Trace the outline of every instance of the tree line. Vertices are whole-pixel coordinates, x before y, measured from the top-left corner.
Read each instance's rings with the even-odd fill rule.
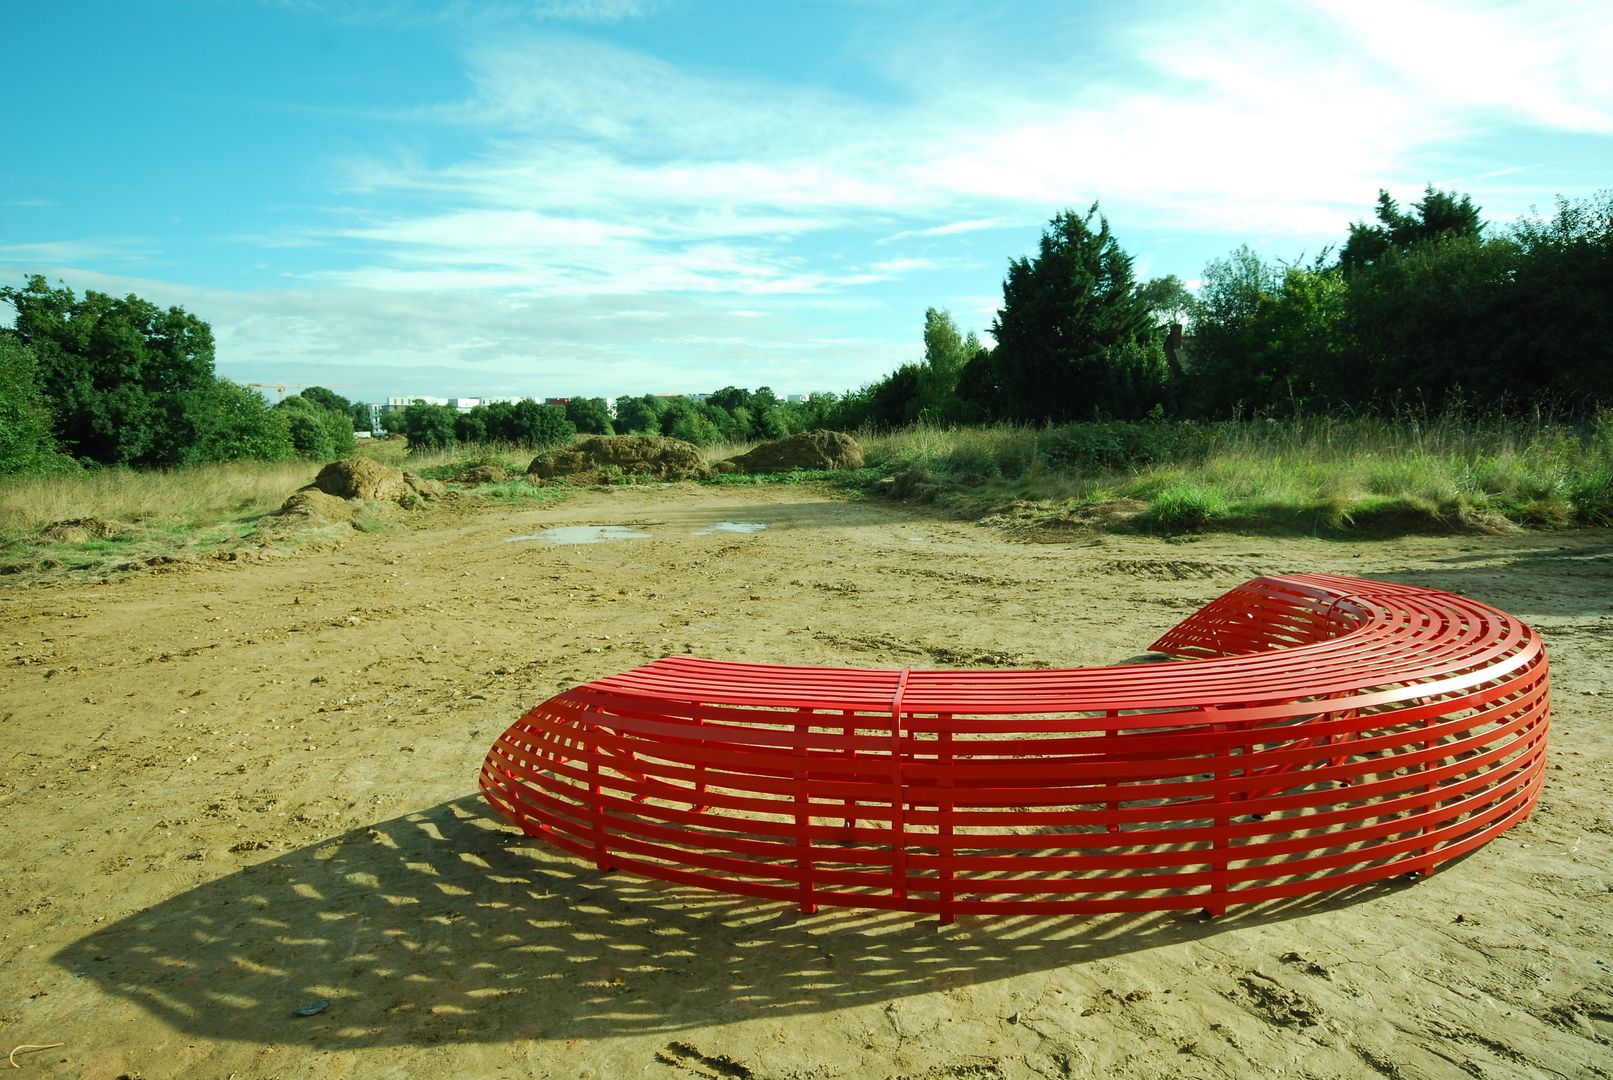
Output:
[[[1560,200],[1550,219],[1531,216],[1499,230],[1486,224],[1470,197],[1429,187],[1408,210],[1380,191],[1373,220],[1352,223],[1340,247],[1306,262],[1268,262],[1245,245],[1205,266],[1196,295],[1173,275],[1141,283],[1096,203],[1083,216],[1067,210],[1051,219],[1035,255],[1010,261],[991,350],[960,336],[949,312],[927,312],[924,357],[853,394],[850,422],[891,428],[921,420],[968,422],[1000,419],[1038,423],[1099,419],[1283,417],[1321,412],[1392,416],[1406,409],[1506,414],[1542,409],[1567,418],[1613,405],[1613,191],[1578,201]]]
[[[1613,192],[1559,203],[1550,218],[1530,216],[1500,229],[1483,221],[1471,197],[1430,187],[1407,209],[1381,191],[1372,219],[1351,223],[1339,247],[1307,261],[1267,261],[1245,245],[1205,266],[1196,293],[1172,275],[1142,282],[1098,205],[1053,216],[1034,254],[1010,260],[990,349],[940,308],[925,312],[922,357],[859,389],[786,403],[767,388],[725,387],[700,401],[656,396],[570,399],[562,408],[529,401],[483,405],[466,412],[418,401],[387,420],[419,450],[481,441],[539,447],[582,433],[661,434],[705,445],[775,438],[810,428],[889,429],[911,424],[1280,417],[1327,411],[1390,416],[1406,408],[1511,413],[1544,408],[1562,416],[1584,415],[1613,403]],[[204,461],[336,457],[354,452],[354,427],[368,427],[367,407],[315,386],[271,404],[250,388],[215,376],[212,329],[184,309],[89,291],[81,297],[36,275],[0,294],[15,311],[15,326],[0,329],[0,471],[24,472],[91,464],[166,467]]]

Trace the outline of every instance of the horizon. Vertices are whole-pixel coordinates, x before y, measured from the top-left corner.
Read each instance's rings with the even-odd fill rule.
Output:
[[[1428,185],[1472,195],[1492,233],[1530,212],[1610,186],[1613,157],[1613,23],[1595,3],[1405,4],[1236,5],[1201,11],[1162,3],[1028,4],[1007,15],[960,3],[831,3],[763,9],[670,0],[556,0],[478,5],[373,0],[283,0],[218,7],[195,0],[165,0],[136,8],[104,2],[13,12],[13,83],[35,91],[0,124],[16,155],[0,205],[0,279],[11,285],[36,272],[56,283],[184,307],[214,328],[217,374],[243,384],[324,386],[346,397],[601,397],[768,386],[781,396],[853,390],[921,357],[925,308],[945,309],[988,342],[1008,260],[1032,254],[1051,216],[1098,202],[1141,281],[1171,273],[1193,283],[1207,263],[1246,243],[1268,261],[1297,261],[1343,243],[1352,221],[1370,220],[1380,187],[1408,206]]]

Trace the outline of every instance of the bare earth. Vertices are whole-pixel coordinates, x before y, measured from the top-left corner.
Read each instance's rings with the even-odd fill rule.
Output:
[[[1613,1075],[1613,548],[1605,530],[1349,543],[1222,536],[1190,541],[1072,535],[1038,542],[883,501],[852,502],[807,488],[593,491],[541,509],[448,506],[384,531],[284,554],[135,575],[107,584],[0,588],[0,837],[0,1058],[20,1044],[63,1044],[15,1054],[22,1075],[77,1077],[866,1077],[983,1078],[1045,1076],[1572,1077]],[[830,910],[817,915],[599,872],[527,840],[484,808],[474,783],[483,752],[509,721],[556,690],[673,652],[771,662],[925,666],[1103,665],[1136,655],[1166,627],[1240,580],[1276,571],[1325,571],[1411,582],[1464,593],[1520,615],[1546,637],[1554,671],[1553,763],[1541,805],[1527,823],[1427,880],[1243,910],[1209,923],[1193,915],[934,921]],[[640,524],[654,537],[578,546],[512,539],[558,524]],[[698,534],[717,521],[765,523],[757,534]],[[324,998],[330,1007],[308,1018],[291,1012]]]

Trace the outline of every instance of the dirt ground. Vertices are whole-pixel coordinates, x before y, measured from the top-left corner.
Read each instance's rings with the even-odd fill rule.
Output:
[[[1360,542],[1220,536],[1181,541],[1073,534],[1037,540],[879,500],[849,501],[815,489],[677,487],[589,492],[535,509],[448,506],[388,530],[233,562],[162,568],[100,584],[0,588],[0,838],[0,1047],[26,1075],[73,1077],[924,1077],[1572,1077],[1613,1075],[1613,679],[1613,536],[1602,530]],[[1555,681],[1551,773],[1532,819],[1421,883],[1374,886],[1308,902],[1244,908],[1213,922],[1182,914],[1053,919],[962,919],[950,928],[912,917],[827,910],[818,915],[596,871],[528,840],[486,809],[475,789],[481,757],[503,727],[554,691],[670,653],[788,663],[931,666],[1094,665],[1129,658],[1190,611],[1251,575],[1322,570],[1458,590],[1521,616],[1545,636]],[[651,537],[564,547],[526,537],[554,525],[637,525]],[[721,521],[766,524],[754,534],[701,532]],[[317,1016],[292,1011],[328,998]]]

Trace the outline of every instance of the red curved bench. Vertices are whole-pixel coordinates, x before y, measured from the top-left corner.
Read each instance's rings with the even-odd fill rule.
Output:
[[[479,782],[492,807],[530,834],[605,868],[769,899],[934,913],[1041,914],[1200,907],[1219,915],[1228,905],[1296,896],[1431,869],[1482,844],[1527,816],[1543,782],[1549,714],[1549,665],[1539,637],[1518,619],[1472,600],[1430,589],[1323,575],[1257,577],[1210,603],[1151,646],[1187,662],[1067,670],[941,671],[783,667],[671,657],[564,692],[525,714],[489,750]]]

